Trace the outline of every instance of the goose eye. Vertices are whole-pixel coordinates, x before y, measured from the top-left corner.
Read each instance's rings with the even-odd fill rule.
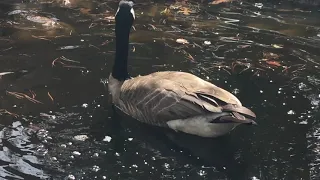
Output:
[[[132,7],[130,11],[133,17],[134,20],[135,18],[135,13],[133,8]]]

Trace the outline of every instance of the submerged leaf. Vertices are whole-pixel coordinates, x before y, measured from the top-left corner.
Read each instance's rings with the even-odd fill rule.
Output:
[[[209,4],[219,4],[233,1],[231,0],[215,0]]]
[[[189,8],[185,7],[181,7],[179,11],[177,12],[180,13],[181,13],[185,15],[190,15],[191,11],[192,12]]]
[[[169,8],[165,8],[164,10],[160,12],[160,14],[167,15],[167,16],[171,14],[170,9]]]
[[[269,65],[275,66],[279,67],[282,66],[278,61],[268,60],[265,62]]]
[[[270,52],[263,52],[263,58],[266,59],[277,59],[281,56],[280,55]]]

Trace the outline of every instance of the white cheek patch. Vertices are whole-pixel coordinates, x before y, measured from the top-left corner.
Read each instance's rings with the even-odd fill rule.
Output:
[[[120,9],[118,6],[118,8],[116,12],[115,15],[116,17]]]
[[[130,11],[134,19],[135,19],[135,13],[133,8],[132,7]]]

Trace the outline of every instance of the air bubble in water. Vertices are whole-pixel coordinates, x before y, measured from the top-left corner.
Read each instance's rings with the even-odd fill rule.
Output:
[[[105,141],[110,142],[112,138],[109,136],[104,136],[106,137],[102,140]]]
[[[72,151],[74,152],[71,154],[75,155],[79,155],[77,156],[81,155],[81,153],[77,151]]]
[[[302,82],[300,84],[299,82],[298,88],[301,90],[306,90],[307,86],[307,85]]]
[[[100,167],[96,165],[94,165],[92,169],[93,171],[98,172],[100,169]]]
[[[292,115],[296,113],[292,110],[290,110],[286,113],[290,115]]]
[[[258,178],[254,176],[250,179],[255,180],[261,180],[259,179]]]
[[[309,123],[306,121],[301,121],[299,124],[305,125]]]
[[[240,90],[236,88],[232,91],[233,94],[237,94],[241,91]]]
[[[66,145],[64,144],[59,145],[64,148],[66,148]]]
[[[87,135],[76,135],[75,137],[74,135],[74,139],[80,141],[84,141],[89,138]]]
[[[205,176],[207,173],[203,170],[201,170],[197,173],[201,176]]]
[[[204,44],[207,45],[211,45],[211,42],[209,41],[204,41]]]
[[[164,166],[168,171],[170,166],[168,163],[165,163]]]
[[[261,9],[263,6],[263,4],[261,3],[255,3],[254,6]]]
[[[71,180],[75,180],[76,179],[74,175],[68,175],[68,179]]]

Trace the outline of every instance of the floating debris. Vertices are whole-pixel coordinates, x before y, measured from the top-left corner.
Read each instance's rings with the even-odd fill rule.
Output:
[[[237,88],[236,88],[231,92],[236,95],[237,94],[241,91]]]
[[[11,115],[12,116],[16,118],[18,117],[18,115],[14,113],[12,113],[8,111],[5,109],[0,109],[0,115],[5,114]]]
[[[2,72],[1,74],[0,72],[0,76],[1,76],[14,73],[15,72]]]
[[[68,175],[68,179],[71,180],[75,180],[76,179],[74,175]]]
[[[50,93],[49,91],[48,94],[48,95],[51,101],[53,102],[54,100],[51,94]]]
[[[177,41],[175,42],[182,44],[189,44],[189,42],[185,39],[180,38],[175,40]]]
[[[254,176],[250,179],[253,180],[261,180],[259,179],[258,178]]]
[[[204,44],[207,45],[211,45],[211,41],[204,41]]]
[[[112,138],[109,136],[105,136],[105,139],[104,137],[103,141],[110,142]]]
[[[79,45],[71,45],[69,46],[63,46],[56,49],[59,50],[70,50],[80,48],[85,46]]]
[[[181,13],[185,15],[190,15],[191,12],[192,14],[192,10],[191,10],[187,7],[180,7],[180,11],[179,9],[178,13]]]
[[[61,144],[60,146],[64,148],[68,147],[65,145],[67,144]]]
[[[86,135],[78,135],[74,136],[74,139],[80,141],[84,141],[88,139],[89,137]]]
[[[308,122],[306,120],[304,121],[299,122],[299,124],[304,125],[308,124]]]
[[[296,114],[295,113],[293,110],[289,110],[287,113],[287,114],[292,115]]]
[[[70,68],[74,68],[87,69],[87,68],[79,66],[64,64],[66,63],[62,62],[63,61],[77,63],[81,63],[78,61],[72,60],[67,58],[63,56],[60,57],[55,59],[54,59],[51,64],[52,64],[52,68],[53,67],[57,64],[55,63],[59,63],[63,65],[63,67]]]
[[[17,98],[18,99],[26,99],[34,103],[36,103],[43,104],[43,103],[35,99],[34,99],[36,95],[35,94],[33,91],[30,91],[33,97],[31,97],[23,93],[15,92],[6,91],[7,93],[8,94],[13,96]]]
[[[259,8],[260,10],[263,6],[263,4],[262,3],[255,3],[254,6]]]
[[[100,167],[96,165],[94,165],[92,169],[94,172],[98,172],[100,169]]]
[[[27,13],[27,11],[21,10],[14,10],[10,12],[9,11],[8,15],[13,15],[18,14]]]
[[[201,176],[205,176],[207,173],[203,170],[201,170],[197,173]]]
[[[272,47],[279,49],[279,48],[283,48],[283,46],[282,45],[272,44]]]
[[[277,66],[278,67],[283,66],[277,61],[272,60],[269,60],[265,61],[268,65]]]
[[[53,120],[57,118],[56,117],[55,115],[51,115],[44,113],[40,113],[40,116],[43,117]]]
[[[225,3],[233,1],[234,0],[214,0],[209,4],[217,5],[218,4]]]
[[[81,153],[77,151],[72,151],[74,152],[71,154],[76,155],[78,156],[82,154]]]

